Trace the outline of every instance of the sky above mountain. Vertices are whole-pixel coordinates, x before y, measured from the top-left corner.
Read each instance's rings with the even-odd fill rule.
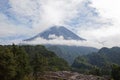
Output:
[[[120,5],[120,1],[118,0],[72,0],[0,0],[0,44],[6,44],[20,41],[26,39],[39,33],[52,26],[56,25],[60,26],[64,26],[78,35],[88,40],[87,44],[86,42],[85,45],[87,45],[97,47],[108,46],[106,47],[119,46],[120,44],[120,18],[120,11],[119,9]],[[76,44],[79,42],[75,41],[75,45]],[[74,41],[71,42],[74,43]],[[70,43],[68,42],[67,42],[68,44]]]

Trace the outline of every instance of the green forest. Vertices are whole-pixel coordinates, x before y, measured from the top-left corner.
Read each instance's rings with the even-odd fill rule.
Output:
[[[72,65],[73,70],[76,71],[81,72],[79,73],[90,74],[101,76],[103,76],[107,75],[111,77],[115,80],[120,80],[120,49],[119,47],[107,48],[103,47],[105,48],[100,49],[99,51],[95,53],[96,52],[89,54],[77,57],[74,61],[74,63]]]
[[[0,80],[2,79],[3,80],[45,80],[41,77],[46,73],[51,71],[55,72],[56,71],[65,71],[78,72],[82,74],[92,75],[103,76],[108,76],[113,79],[110,80],[120,80],[120,49],[119,47],[107,48],[103,48],[98,51],[99,52],[94,52],[92,53],[79,56],[76,58],[71,66],[68,63],[68,62],[61,58],[57,56],[54,52],[47,50],[44,46],[40,45],[30,46],[32,45],[16,45],[12,44],[14,45],[8,45],[0,46]]]
[[[59,71],[70,70],[70,68],[67,62],[61,58],[57,57],[55,53],[52,52],[47,50],[45,47],[40,45],[32,46],[24,45],[26,46],[17,46],[13,44],[12,46],[2,46],[1,44],[0,49],[0,80],[2,79],[3,80],[38,80],[37,78],[41,76],[42,74],[43,76],[45,72],[50,71]]]

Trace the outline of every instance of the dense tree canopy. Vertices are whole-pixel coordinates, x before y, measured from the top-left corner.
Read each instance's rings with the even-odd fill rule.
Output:
[[[47,50],[44,46],[39,45],[35,46],[26,45],[22,46],[17,46],[13,44],[12,46],[0,46],[0,78],[3,80],[26,80],[26,79],[30,80],[30,75],[31,75],[37,80],[38,76],[38,74],[42,74],[46,71],[54,71],[65,70],[69,70],[70,68],[66,61],[56,56],[56,54],[52,52]]]
[[[116,64],[120,65],[120,48],[118,47],[114,47],[112,48],[108,49],[110,48],[104,48],[100,49],[97,53],[93,53],[86,55],[80,56],[75,59],[73,64],[72,65],[72,66],[76,71],[85,72],[92,74],[100,75],[100,74],[103,75],[110,75],[111,73],[112,68],[110,67],[114,64]],[[97,74],[96,71],[98,71],[101,73],[99,74]]]

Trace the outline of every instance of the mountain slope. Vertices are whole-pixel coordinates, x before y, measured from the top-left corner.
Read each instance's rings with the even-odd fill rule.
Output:
[[[89,70],[93,70],[93,68],[97,68],[100,69],[102,74],[109,74],[111,70],[111,65],[115,64],[120,65],[120,48],[118,47],[115,47],[111,48],[104,48],[100,49],[97,53],[93,53],[86,55],[80,56],[75,59],[73,65],[72,63],[72,67],[76,69],[81,71],[82,69],[82,71]]]
[[[31,41],[35,39],[40,37],[47,40],[50,40],[61,37],[62,38],[66,40],[86,40],[82,38],[77,35],[71,31],[66,28],[62,26],[56,27],[58,26],[54,26],[50,28],[41,33],[40,33],[37,35],[31,38],[24,40],[27,41]]]
[[[44,46],[40,45],[33,46],[29,45],[23,45],[19,47],[25,50],[25,51],[29,56],[30,62],[31,60],[31,65],[34,66],[34,62],[33,64],[32,61],[35,62],[33,61],[38,60],[39,57],[39,61],[42,61],[39,63],[38,64],[39,67],[41,63],[42,68],[44,68],[46,67],[46,69],[45,71],[49,70],[47,71],[56,71],[57,69],[57,71],[61,70],[59,71],[64,70],[69,70],[70,68],[67,62],[63,59],[58,57],[54,52],[50,51],[47,50]],[[43,64],[45,65],[42,65]]]
[[[71,46],[59,45],[46,45],[47,49],[56,53],[59,57],[63,58],[70,64],[72,64],[75,58],[81,55],[89,54],[89,53],[93,52],[97,52],[98,50],[98,49],[91,47],[75,46]]]

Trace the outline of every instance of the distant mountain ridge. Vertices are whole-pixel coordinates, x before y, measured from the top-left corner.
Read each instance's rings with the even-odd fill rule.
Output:
[[[56,53],[57,55],[58,56],[64,59],[71,65],[76,57],[83,55],[84,55],[94,52],[98,52],[98,49],[96,48],[91,47],[79,46],[73,46],[59,45],[46,45],[47,49]]]
[[[35,39],[40,37],[41,38],[48,40],[50,40],[61,37],[62,38],[65,40],[80,40],[81,41],[86,40],[82,38],[77,35],[63,26],[54,26],[42,32],[31,38],[30,38],[23,41],[33,41]]]

